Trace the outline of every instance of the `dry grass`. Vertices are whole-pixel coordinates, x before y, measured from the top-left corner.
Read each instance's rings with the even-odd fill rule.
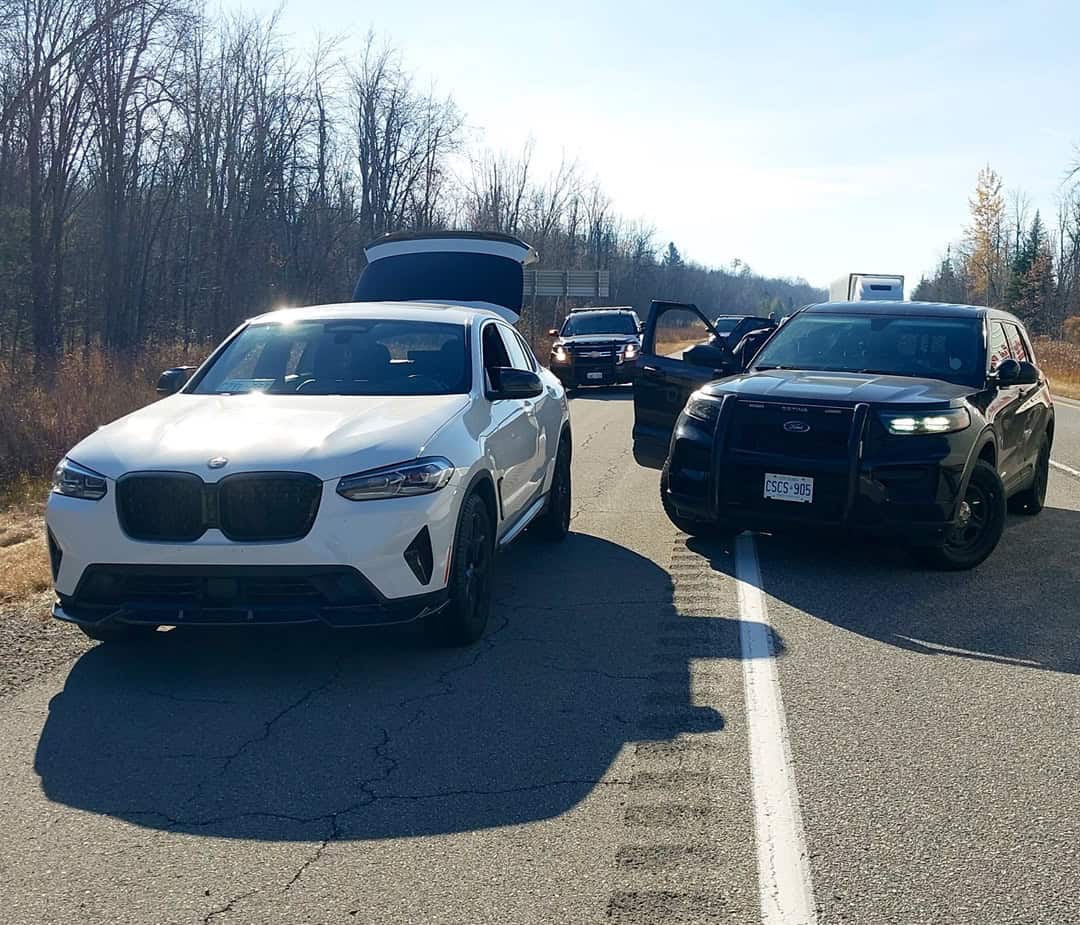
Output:
[[[0,513],[0,604],[18,602],[47,590],[52,585],[42,521],[43,502],[39,501],[34,504],[18,504]]]
[[[0,480],[9,485],[18,480],[39,480],[45,478],[68,449],[96,428],[155,400],[154,386],[160,371],[171,366],[197,362],[205,351],[186,349],[181,345],[146,349],[133,359],[115,356],[99,348],[78,351],[64,356],[54,374],[47,378],[34,373],[30,367],[0,370]]]
[[[0,605],[24,602],[49,588],[51,582],[42,515],[51,470],[69,448],[96,428],[154,400],[154,385],[161,369],[197,362],[201,351],[185,350],[183,346],[149,349],[133,360],[121,359],[95,348],[66,355],[47,384],[29,368],[0,369],[0,514]]]
[[[1055,394],[1080,400],[1080,345],[1063,341],[1056,341],[1045,338],[1039,338],[1034,345],[1037,361],[1049,378],[1052,390]]]

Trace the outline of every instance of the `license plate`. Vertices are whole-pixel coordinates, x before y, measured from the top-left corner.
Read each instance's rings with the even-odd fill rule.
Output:
[[[590,380],[600,380],[604,378],[604,372],[586,372],[586,378]]]
[[[811,503],[813,499],[814,478],[810,477],[766,473],[764,480],[764,498],[769,499],[807,503]]]

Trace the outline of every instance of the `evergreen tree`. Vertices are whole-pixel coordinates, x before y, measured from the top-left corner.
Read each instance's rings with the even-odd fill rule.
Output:
[[[674,242],[669,243],[662,259],[662,266],[671,269],[677,269],[684,266],[684,262]]]

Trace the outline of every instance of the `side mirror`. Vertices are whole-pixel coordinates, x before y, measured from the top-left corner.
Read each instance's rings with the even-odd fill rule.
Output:
[[[544,386],[538,374],[529,370],[521,370],[513,368],[492,368],[487,370],[491,385],[486,397],[491,401],[506,399],[525,399],[537,397],[544,392]]]
[[[175,394],[187,383],[196,367],[192,366],[170,368],[161,373],[156,386],[156,393],[163,396]]]
[[[646,326],[644,322],[637,322],[637,330],[638,334],[644,334]]]
[[[1016,381],[1017,385],[1033,385],[1038,383],[1041,379],[1041,375],[1039,369],[1033,364],[1027,361],[1021,361],[1019,364],[1019,375]]]
[[[995,383],[1000,386],[1009,386],[1017,384],[1020,374],[1020,364],[1016,359],[1007,358],[1000,362],[994,372]]]
[[[548,336],[553,337],[557,337],[558,335],[558,330],[553,328],[552,328],[548,330]]]

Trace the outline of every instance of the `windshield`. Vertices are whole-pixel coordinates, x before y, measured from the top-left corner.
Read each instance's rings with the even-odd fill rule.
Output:
[[[868,372],[893,375],[933,378],[964,384],[977,384],[984,376],[981,318],[933,318],[929,317],[829,314],[808,313],[797,316],[781,328],[757,357],[752,369],[760,370],[772,368],[848,372]]]
[[[722,317],[715,319],[713,325],[717,333],[723,335],[727,335],[733,332],[742,319],[738,317]]]
[[[637,322],[633,316],[623,313],[612,313],[590,312],[581,314],[575,314],[568,317],[563,325],[562,336],[570,336],[600,334],[637,335],[638,331]]]
[[[250,325],[234,338],[189,390],[197,394],[238,394],[249,393],[325,395],[436,395],[468,392],[470,380],[464,325],[405,320],[329,320]]]

